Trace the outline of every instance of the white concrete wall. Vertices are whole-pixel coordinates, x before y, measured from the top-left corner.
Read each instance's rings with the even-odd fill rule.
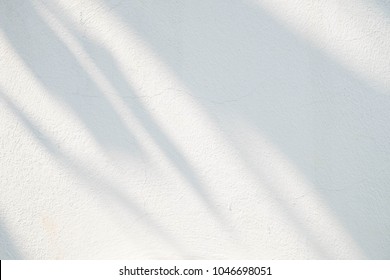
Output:
[[[124,1],[116,0],[2,0],[0,7],[0,258],[55,259],[119,259],[170,258],[223,259],[236,258],[281,259],[390,258],[390,1],[382,0],[253,0]]]

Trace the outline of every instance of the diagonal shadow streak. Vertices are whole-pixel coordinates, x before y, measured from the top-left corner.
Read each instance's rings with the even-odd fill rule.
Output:
[[[390,212],[388,204],[383,203],[389,200],[389,193],[380,189],[376,190],[375,186],[389,181],[389,174],[385,167],[389,165],[387,157],[389,145],[386,141],[388,135],[389,103],[388,99],[353,77],[353,74],[339,66],[337,62],[311,47],[305,42],[295,37],[257,7],[234,1],[224,5],[221,1],[209,1],[211,7],[222,7],[213,22],[217,24],[224,20],[231,20],[231,14],[238,15],[238,21],[231,25],[230,36],[213,36],[218,29],[206,28],[213,25],[209,17],[213,9],[208,12],[202,9],[195,10],[187,25],[196,17],[207,18],[203,21],[186,27],[200,37],[191,40],[195,48],[187,50],[187,56],[192,56],[197,47],[197,61],[183,62],[183,57],[175,57],[176,49],[171,47],[166,43],[173,40],[184,41],[182,37],[172,38],[165,31],[176,27],[170,22],[166,24],[169,14],[174,13],[161,3],[148,4],[148,14],[135,2],[126,4],[115,11],[131,28],[135,28],[188,86],[199,101],[206,108],[222,114],[230,110],[234,116],[247,122],[256,130],[267,133],[281,149],[304,173],[313,183],[365,251],[369,257],[387,256],[383,248],[389,242],[381,235],[384,227],[390,228],[388,222],[379,227],[377,218],[363,221],[357,214],[366,211],[374,216],[373,204],[388,217]],[[310,59],[318,63],[305,74],[312,77],[315,73],[322,74],[331,86],[327,92],[312,92],[313,96],[303,94],[306,88],[298,70],[294,74],[288,67],[301,69],[297,63],[304,57],[301,52],[307,53]],[[254,105],[248,106],[244,99],[240,102],[225,104],[221,100],[236,100],[240,91],[252,92],[249,99]],[[369,163],[371,159],[384,167],[378,169],[370,168],[365,172],[355,162]],[[286,87],[277,79],[271,75],[260,76],[251,73],[264,73],[265,70],[283,77],[287,77]],[[309,104],[307,99],[318,103],[319,112],[313,113],[307,110],[298,111]],[[280,44],[285,48],[298,48],[298,59],[293,59],[281,49]],[[233,136],[234,130],[228,130],[230,118],[223,119],[213,118]],[[347,193],[336,199],[335,193],[330,191],[335,186],[347,189]],[[333,110],[334,116],[329,116],[325,114],[337,103],[345,104],[343,110]],[[311,153],[320,158],[325,167],[319,168],[307,154]],[[208,89],[204,86],[213,78],[218,81],[221,87]],[[227,52],[238,56],[231,62],[224,62],[224,57],[219,55]],[[354,173],[370,174],[362,183],[353,179]],[[346,94],[342,91],[345,86],[353,88],[355,96]],[[328,171],[336,178],[332,182],[327,181],[325,176]],[[298,143],[302,140],[311,139],[309,147],[305,147]],[[373,151],[372,142],[377,144],[374,155],[367,155],[364,151]],[[277,63],[283,61],[281,66],[267,59],[267,54],[276,59]],[[141,118],[152,119],[141,110],[137,115]],[[168,143],[168,154],[174,153],[169,139],[165,139]],[[238,68],[242,73],[231,73],[225,69]],[[334,170],[329,162],[339,162],[338,170]],[[359,128],[360,136],[353,132],[350,126]],[[353,144],[354,149],[343,149],[348,142]],[[244,11],[247,18],[245,22],[238,14]],[[69,107],[78,106],[78,101],[71,101]],[[275,84],[280,84],[276,92],[271,90]],[[250,166],[255,164],[242,154]],[[383,157],[376,156],[379,148],[383,153]],[[354,182],[359,183],[358,189],[351,187]],[[359,105],[359,103],[369,104],[367,109]],[[210,49],[208,56],[201,50]],[[256,88],[261,88],[262,94],[258,95]],[[338,129],[337,131],[328,126],[329,123]],[[248,22],[254,23],[253,27],[244,24]],[[374,100],[365,94],[374,94]],[[316,87],[321,81],[313,80]],[[286,112],[280,113],[277,108],[282,108]],[[148,123],[149,131],[155,128]],[[207,34],[199,36],[199,30]],[[91,43],[92,49],[99,48]],[[159,131],[154,137],[160,138]],[[248,43],[247,36],[253,38]],[[224,45],[229,45],[231,49],[226,49]],[[315,116],[308,122],[306,118]],[[351,203],[350,195],[356,203]],[[367,237],[372,230],[372,238]],[[137,109],[138,100],[134,104]],[[106,51],[98,50],[99,54]],[[314,129],[317,125],[321,129]],[[120,85],[122,92],[124,86]],[[364,125],[359,124],[362,120]]]
[[[208,205],[213,205],[211,201],[207,199],[207,194],[200,187],[201,185],[184,158],[180,154],[168,138],[155,124],[155,122],[139,100],[133,93],[134,91],[129,85],[127,81],[116,62],[108,50],[105,49],[91,39],[83,37],[81,33],[75,28],[73,23],[66,16],[61,13],[59,8],[53,5],[45,7],[67,26],[76,39],[82,44],[84,49],[90,56],[106,77],[114,87],[119,95],[125,103],[129,103],[130,109],[137,118],[143,123],[144,127],[153,139],[158,139],[157,141],[162,150],[171,161],[177,168],[196,189],[200,189],[201,194]],[[310,233],[308,238],[319,254],[324,258],[332,258],[321,245],[317,243]],[[302,234],[306,233],[311,231],[300,220],[296,215],[291,214],[288,218],[293,220]],[[284,205],[282,200],[280,199],[280,195],[274,192],[272,198],[278,202],[281,208],[285,210],[284,213],[291,213],[291,209]],[[256,172],[251,166],[247,164],[247,168],[258,175],[258,171]],[[218,213],[213,213],[221,219],[224,218]],[[257,176],[260,182],[260,176]]]
[[[154,141],[166,157],[175,167],[192,188],[194,192],[225,230],[234,236],[234,229],[218,209],[210,197],[204,185],[185,157],[175,146],[169,136],[164,133],[158,125],[156,121],[141,102],[136,98],[127,98],[123,96],[131,95],[135,97],[134,90],[128,83],[126,79],[119,70],[114,60],[109,53],[91,41],[83,40],[83,36],[74,29],[68,28],[79,41],[87,54],[96,53],[98,54],[93,58],[96,65],[102,71],[109,82],[117,91],[132,113],[142,124],[144,129]],[[46,69],[41,69],[39,65],[29,57],[29,51],[18,43],[18,41],[12,36],[11,27],[4,28],[10,41],[19,54],[32,71],[38,80],[41,80],[48,88],[50,92],[54,93],[59,92],[59,94],[65,96],[70,89],[66,88],[62,89],[54,88],[54,83],[51,77],[45,77]],[[25,2],[36,24],[45,29],[45,33],[55,45],[76,68],[83,69],[74,56],[44,21],[40,19],[38,13],[34,12],[34,6]],[[109,103],[94,83],[91,77],[84,70],[81,76],[86,76],[88,80],[88,90],[92,93],[96,91],[98,93],[99,99],[103,99],[106,104],[103,111],[108,110],[109,115],[112,109],[108,107]],[[69,104],[73,111],[77,113],[86,126],[93,126],[93,122],[77,111],[83,111],[82,106],[87,105],[76,100],[69,101],[65,99]],[[67,27],[72,27],[71,23],[65,19],[63,15],[57,14],[57,19],[62,19],[65,23]],[[45,5],[46,8],[53,13],[53,6]],[[100,137],[95,131],[93,131],[93,136]],[[127,130],[122,124],[119,129]],[[109,70],[103,65],[110,65]],[[116,133],[108,133],[112,136]],[[115,119],[120,117],[115,115]],[[99,126],[104,127],[101,123]]]
[[[18,119],[31,134],[37,142],[41,144],[53,158],[83,181],[89,185],[93,185],[95,190],[105,195],[104,199],[110,198],[121,205],[130,214],[141,218],[145,226],[155,232],[157,236],[166,242],[182,256],[185,257],[189,256],[188,252],[179,244],[175,237],[170,234],[161,224],[143,210],[141,205],[138,204],[137,201],[130,199],[126,194],[121,192],[115,185],[115,184],[106,178],[101,176],[97,176],[94,172],[85,167],[68,156],[58,149],[57,145],[50,140],[48,136],[41,132],[39,128],[30,121],[16,104],[9,99],[5,94],[0,92],[0,100],[6,103],[7,107]]]
[[[105,0],[107,11],[113,12],[132,30],[138,33],[191,91],[192,96],[210,112],[210,118],[215,120],[229,134],[233,135],[232,122],[237,118],[247,123],[260,134],[265,133],[296,166],[302,171],[351,235],[369,258],[388,258],[390,242],[388,233],[390,228],[390,192],[385,186],[390,179],[389,163],[390,102],[386,91],[375,90],[328,55],[292,33],[260,8],[247,1],[191,1],[187,2],[169,1],[146,1],[119,2],[114,9],[109,9],[114,2]],[[254,163],[241,152],[243,158],[251,167]],[[368,218],[381,214],[382,220]],[[241,142],[232,137],[238,147]],[[302,232],[306,231],[303,223],[297,223],[303,226]],[[252,167],[253,172],[259,173],[256,168]],[[294,218],[294,211],[289,212]]]
[[[30,1],[13,1],[12,3],[0,2],[0,22],[1,28],[9,42],[37,80],[51,93],[53,97],[65,104],[68,109],[82,121],[86,130],[90,132],[103,149],[120,149],[130,154],[138,156],[142,151],[142,147],[130,133],[123,121],[110,102],[96,84],[92,77],[85,70],[76,58],[61,40],[38,14]],[[42,44],[35,38],[38,34],[42,34],[42,40],[46,40],[48,44]],[[29,10],[29,17],[24,19],[19,10]]]
[[[3,260],[16,260],[21,259],[23,258],[19,250],[12,239],[11,240],[11,235],[6,227],[2,221],[0,221],[0,259]]]

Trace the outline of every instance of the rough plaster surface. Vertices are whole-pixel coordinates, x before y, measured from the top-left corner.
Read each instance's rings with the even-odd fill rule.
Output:
[[[291,1],[272,0],[256,1],[237,0],[141,1],[85,0],[13,0],[0,3],[0,258],[55,259],[133,259],[154,258],[239,259],[341,259],[390,258],[390,1],[369,0]]]

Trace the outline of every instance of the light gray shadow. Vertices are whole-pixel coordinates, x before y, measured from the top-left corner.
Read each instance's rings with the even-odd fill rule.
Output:
[[[293,33],[260,8],[247,1],[113,1],[105,0],[107,12],[114,14],[139,34],[187,87],[193,96],[233,143],[248,167],[260,180],[267,176],[256,169],[257,162],[264,160],[260,154],[255,160],[240,149],[241,141],[236,135],[237,123],[244,122],[260,135],[265,135],[304,175],[334,213],[368,258],[390,258],[390,191],[390,110],[389,89],[375,90],[358,76],[321,51]],[[137,156],[142,147],[134,138],[93,80],[52,30],[42,20],[29,1],[13,1],[12,4],[1,2],[0,25],[15,50],[34,74],[56,98],[68,106],[105,149],[115,148]],[[109,52],[90,39],[76,34],[86,50],[112,84],[151,137],[201,197],[218,219],[225,223],[225,217],[218,212],[197,175],[138,100]],[[303,234],[307,235],[314,247],[317,240],[312,240],[305,224],[293,211],[286,211]],[[75,171],[83,178],[83,167],[68,163],[58,151],[50,152],[68,165],[73,165]],[[19,5],[18,9],[32,10],[29,19],[22,19],[14,8]],[[45,34],[45,44],[34,40],[37,34]],[[102,182],[109,192],[115,186]],[[113,126],[109,133],[101,128]],[[50,150],[51,143],[43,143]],[[114,195],[120,201],[122,195]],[[333,258],[320,252],[326,258]],[[279,195],[275,192],[275,201]]]
[[[91,77],[79,63],[76,58],[67,47],[43,20],[37,12],[32,1],[23,1],[17,9],[12,9],[18,4],[16,3],[9,7],[4,6],[4,10],[8,11],[14,18],[0,20],[0,24],[8,39],[18,54],[23,60],[37,79],[59,100],[68,106],[79,118],[103,148],[109,150],[110,148],[134,155],[143,156],[142,147],[134,138]],[[101,70],[122,99],[128,106],[131,112],[140,122],[146,131],[169,161],[175,166],[181,176],[191,185],[194,192],[204,203],[205,207],[214,215],[216,220],[227,231],[233,234],[234,229],[215,206],[214,202],[210,199],[207,190],[190,164],[175,146],[171,140],[160,128],[157,123],[141,102],[137,99],[133,89],[119,69],[117,64],[109,52],[89,38],[85,37],[72,27],[71,23],[66,21],[66,16],[57,18],[63,21],[95,63]],[[17,13],[18,9],[28,9],[30,23],[26,23]],[[40,49],[40,43],[34,40],[35,36],[45,33],[45,45]],[[31,33],[31,38],[27,38],[20,32],[20,28],[25,28]],[[77,72],[65,73],[68,69],[72,69]],[[54,4],[48,5],[47,9],[54,8]]]
[[[13,260],[22,259],[22,257],[19,250],[18,249],[15,245],[13,239],[12,241],[11,235],[7,229],[2,221],[0,221],[0,259],[3,260]]]
[[[390,258],[390,179],[390,89],[375,90],[354,73],[339,64],[335,59],[294,34],[259,7],[253,5],[248,1],[143,1],[120,2],[106,0],[107,11],[116,15],[151,46],[154,52],[160,57],[191,91],[191,95],[199,101],[226,133],[227,137],[234,140],[236,148],[241,145],[235,134],[234,123],[245,122],[260,134],[270,139],[306,177],[364,252],[368,258],[383,259]],[[243,159],[253,166],[253,162],[242,153]]]
[[[179,242],[177,238],[168,232],[166,228],[153,217],[147,214],[140,203],[129,198],[125,193],[120,190],[123,187],[110,181],[109,179],[102,176],[98,176],[91,170],[89,168],[82,165],[61,151],[61,149],[30,120],[17,105],[12,102],[5,94],[0,92],[0,101],[5,102],[7,107],[22,124],[27,131],[29,131],[36,141],[41,144],[52,157],[62,165],[71,171],[88,186],[93,186],[93,191],[104,194],[102,197],[106,203],[112,199],[112,203],[117,204],[123,208],[130,216],[135,216],[141,220],[143,225],[152,233],[160,238],[164,242],[166,243],[182,257],[190,257],[191,255]]]

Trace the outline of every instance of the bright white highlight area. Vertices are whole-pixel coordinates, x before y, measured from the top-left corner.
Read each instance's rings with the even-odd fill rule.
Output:
[[[0,2],[0,259],[390,259],[390,76],[390,5],[385,1],[364,0],[358,1],[135,1],[18,0]]]
[[[350,0],[310,1],[294,0],[290,1],[278,0],[255,0],[253,4],[258,5],[274,16],[288,29],[307,40],[312,45],[332,57],[340,64],[352,71],[358,77],[368,83],[377,90],[389,95],[390,79],[390,58],[388,54],[390,46],[390,26],[388,6],[388,1],[364,0]]]

